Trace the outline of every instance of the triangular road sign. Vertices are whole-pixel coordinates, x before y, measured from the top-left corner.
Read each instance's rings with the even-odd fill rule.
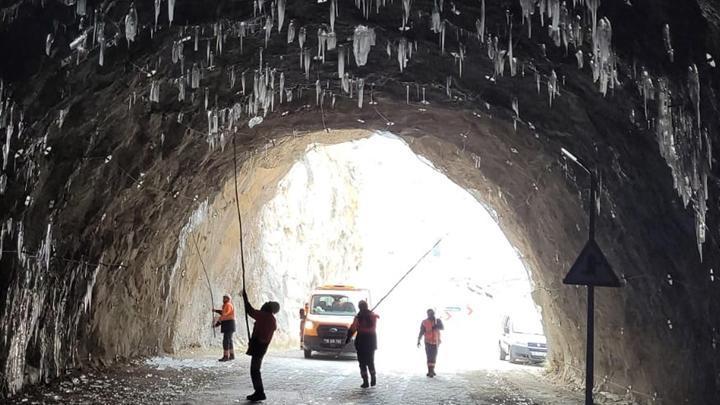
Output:
[[[564,284],[593,286],[610,287],[620,287],[621,283],[595,240],[589,240],[566,276],[563,281]]]

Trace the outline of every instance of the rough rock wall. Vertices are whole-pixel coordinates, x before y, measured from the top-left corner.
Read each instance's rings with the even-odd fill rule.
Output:
[[[622,290],[598,292],[598,364],[598,382],[623,393],[630,386],[639,398],[649,403],[655,393],[667,403],[706,403],[718,398],[718,281],[717,165],[709,153],[717,143],[717,73],[704,54],[718,57],[718,6],[712,1],[603,1],[597,14],[611,20],[616,59],[603,74],[591,66],[589,55],[594,54],[584,3],[577,6],[586,40],[577,45],[585,54],[585,69],[578,69],[573,47],[556,47],[536,8],[529,40],[518,2],[488,3],[484,31],[477,33],[480,3],[455,1],[459,15],[448,4],[440,14],[446,34],[431,32],[433,8],[430,1],[413,2],[405,43],[397,28],[402,12],[399,3],[364,12],[342,2],[336,28],[346,56],[352,99],[338,78],[337,50],[329,50],[325,65],[315,59],[318,27],[327,22],[329,3],[295,2],[288,5],[286,25],[278,36],[276,24],[265,44],[262,18],[254,20],[250,3],[221,2],[214,8],[195,0],[178,3],[176,23],[151,30],[152,4],[137,3],[141,25],[136,41],[128,46],[122,26],[130,2],[118,1],[103,10],[107,25],[106,64],[98,68],[98,47],[72,52],[68,45],[80,32],[80,20],[60,2],[10,1],[4,2],[0,41],[0,59],[3,92],[4,165],[0,177],[2,227],[0,353],[4,392],[16,391],[23,383],[51,377],[76,364],[147,353],[172,346],[161,321],[173,321],[170,286],[182,271],[175,268],[182,227],[201,201],[211,201],[227,182],[233,160],[227,141],[235,135],[241,161],[279,136],[331,128],[392,128],[408,140],[430,134],[455,147],[443,148],[432,142],[424,151],[458,183],[479,190],[496,209],[506,229],[530,265],[547,318],[555,368],[572,376],[581,375],[584,292],[558,283],[582,245],[588,201],[579,194],[584,176],[558,159],[561,145],[594,165],[603,173],[602,215],[599,232],[601,245],[627,283]],[[246,125],[260,93],[253,71],[265,63],[283,74],[294,101],[266,115],[264,124],[251,130]],[[184,74],[197,63],[202,86],[193,90],[188,76],[185,101],[179,101],[180,63],[171,65],[173,44],[182,33],[193,36],[195,23],[203,29],[200,50],[185,42]],[[353,28],[360,23],[375,27],[377,37],[365,66],[357,66],[352,50]],[[214,131],[207,119],[238,102],[243,112],[237,125]],[[511,31],[518,65],[514,77],[498,51],[507,51]],[[618,79],[603,98],[593,76]],[[662,31],[669,23],[675,63],[667,58]],[[223,50],[218,54],[214,25],[225,17]],[[292,45],[286,45],[290,17],[299,31]],[[307,26],[306,53],[297,46],[300,26]],[[311,56],[307,72],[297,68],[302,53]],[[706,230],[702,263],[697,252],[702,228]],[[48,32],[56,34],[48,56],[43,53]],[[244,38],[233,22],[248,21]],[[451,165],[457,155],[465,153],[466,165]],[[364,89],[364,108],[358,109],[358,90]],[[242,72],[246,72],[247,92],[240,92]],[[693,64],[699,67],[698,81],[687,70]],[[213,67],[206,60],[208,45],[214,54]],[[486,42],[497,34],[499,50]],[[693,124],[699,111],[702,124]]]

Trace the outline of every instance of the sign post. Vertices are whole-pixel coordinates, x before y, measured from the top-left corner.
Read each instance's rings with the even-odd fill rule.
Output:
[[[561,150],[564,155],[590,175],[590,182],[589,234],[588,241],[568,273],[563,280],[564,285],[585,285],[587,289],[587,329],[585,405],[593,405],[594,367],[594,286],[609,287],[621,287],[620,281],[595,240],[595,224],[596,220],[598,195],[596,174],[580,162],[574,155],[563,148]]]

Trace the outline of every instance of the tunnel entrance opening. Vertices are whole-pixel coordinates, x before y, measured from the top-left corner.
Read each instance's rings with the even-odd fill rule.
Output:
[[[325,284],[347,284],[370,289],[374,306],[431,246],[440,241],[408,276],[376,310],[380,316],[378,361],[387,369],[404,372],[414,369],[422,370],[424,356],[414,345],[427,308],[433,308],[445,325],[440,363],[444,371],[455,371],[502,367],[499,357],[501,340],[516,345],[511,358],[522,362],[524,354],[516,348],[529,343],[516,341],[518,335],[503,337],[503,324],[509,316],[519,324],[539,324],[539,312],[531,297],[531,286],[527,270],[490,211],[465,189],[454,183],[427,161],[413,152],[403,140],[389,133],[376,133],[368,137],[332,145],[309,144],[304,154],[278,183],[275,194],[260,211],[257,233],[263,273],[278,290],[271,294],[283,298],[282,304],[291,313],[303,305],[313,288]],[[531,332],[542,336],[542,328],[533,326]],[[545,352],[538,347],[535,355]]]

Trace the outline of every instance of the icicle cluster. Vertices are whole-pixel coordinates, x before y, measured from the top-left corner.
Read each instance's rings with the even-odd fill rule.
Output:
[[[374,29],[361,25],[360,25],[355,28],[353,38],[353,50],[356,63],[357,66],[365,66],[367,62],[367,57],[373,45],[374,47],[376,38]]]
[[[139,24],[137,12],[134,3],[131,3],[129,11],[125,18],[125,34],[128,46],[130,45],[130,42],[134,42],[136,36],[138,31],[138,24]]]

